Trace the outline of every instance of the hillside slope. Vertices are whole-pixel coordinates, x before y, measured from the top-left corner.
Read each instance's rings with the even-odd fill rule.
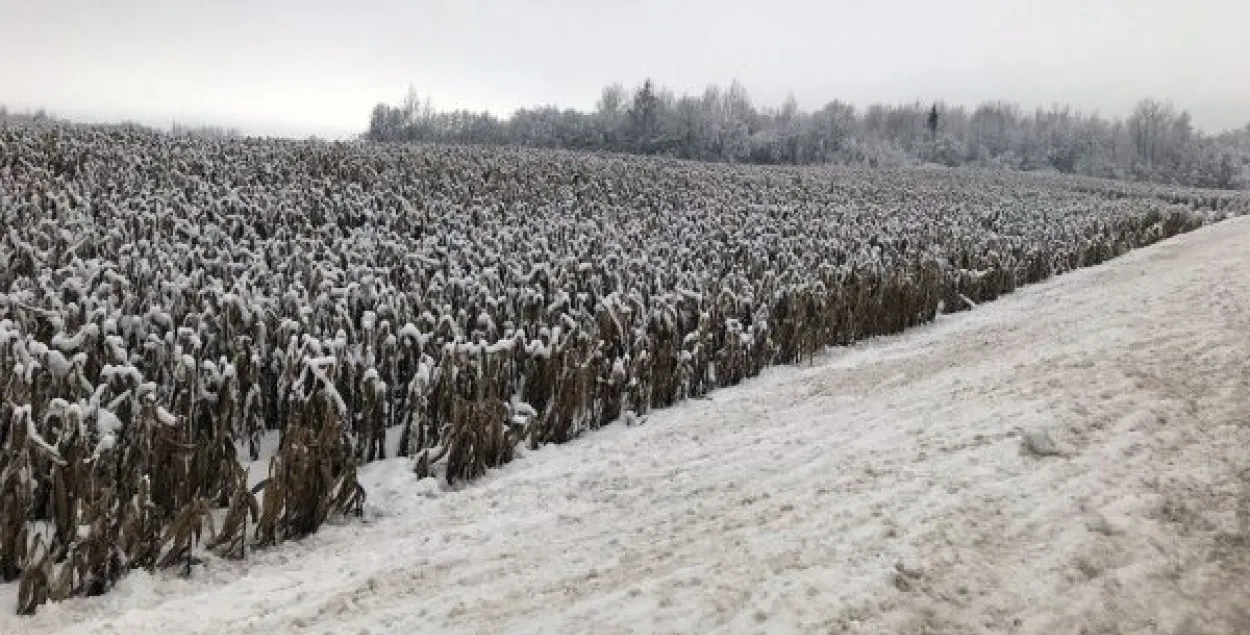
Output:
[[[743,385],[654,414],[640,427],[613,426],[568,445],[543,448],[456,492],[413,479],[403,461],[373,463],[362,473],[370,494],[367,517],[261,553],[242,563],[211,560],[189,580],[137,572],[104,597],[47,605],[32,619],[0,610],[0,633],[757,633],[1013,633],[1138,632],[1233,633],[1250,629],[1250,359],[1250,220],[1236,218],[1022,290],[988,305],[897,336],[831,352],[809,367],[772,369]],[[0,586],[0,605],[13,606],[16,585]]]

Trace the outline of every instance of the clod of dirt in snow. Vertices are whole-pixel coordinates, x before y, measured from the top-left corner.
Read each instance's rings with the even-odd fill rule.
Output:
[[[1022,437],[1022,445],[1024,450],[1031,455],[1040,457],[1051,456],[1057,456],[1062,454],[1058,446],[1048,432],[1044,430],[1031,430],[1024,433]]]
[[[896,571],[905,576],[910,578],[917,579],[923,577],[924,573],[923,567],[920,563],[913,560],[900,560],[895,563]]]
[[[892,584],[901,592],[910,592],[914,587],[914,583],[920,580],[924,574],[923,568],[919,563],[912,560],[900,560],[895,563],[895,570],[892,577]]]
[[[1107,536],[1119,535],[1124,531],[1111,522],[1105,515],[1096,512],[1087,519],[1086,526],[1088,530]]]

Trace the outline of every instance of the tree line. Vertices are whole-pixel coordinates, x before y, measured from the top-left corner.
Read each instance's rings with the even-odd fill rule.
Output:
[[[172,121],[169,128],[163,129],[129,120],[125,120],[111,125],[116,127],[153,132],[163,132],[176,136],[205,138],[210,139],[239,139],[246,136],[238,127],[191,123],[191,124]],[[0,124],[7,121],[18,122],[38,122],[68,124],[73,122],[68,119],[51,113],[45,108],[14,110],[9,108],[6,104],[0,103]]]
[[[592,112],[549,106],[519,109],[505,119],[486,111],[438,110],[412,88],[398,105],[379,103],[373,108],[365,138],[372,141],[515,145],[656,155],[695,160],[763,164],[809,164],[826,163],[875,166],[926,163],[1025,170],[1047,170],[1093,176],[1217,188],[1250,188],[1250,126],[1210,136],[1195,129],[1188,112],[1154,99],[1142,99],[1127,118],[1108,118],[1061,105],[1029,111],[1007,101],[985,102],[973,108],[942,103],[875,104],[862,109],[837,99],[812,112],[800,110],[793,95],[779,108],[757,107],[738,81],[725,88],[713,85],[700,94],[679,96],[649,79],[630,92],[618,82],[604,88]]]

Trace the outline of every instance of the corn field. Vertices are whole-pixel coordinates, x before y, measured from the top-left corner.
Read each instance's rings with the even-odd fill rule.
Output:
[[[1214,221],[1246,212],[1250,199],[1233,193],[1020,173],[933,169],[752,168],[549,151],[177,137],[129,128],[0,123],[0,581],[19,584],[18,613],[32,613],[47,601],[102,594],[131,569],[191,571],[206,556],[233,558],[314,532],[332,516],[360,514],[367,498],[356,471],[368,462],[405,456],[417,476],[465,482],[511,460],[519,447],[537,448],[743,381],[770,365],[803,362],[825,347],[893,333]]]

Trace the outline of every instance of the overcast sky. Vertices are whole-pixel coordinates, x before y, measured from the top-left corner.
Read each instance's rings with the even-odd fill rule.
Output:
[[[43,106],[63,116],[103,120],[132,119],[167,126],[170,120],[230,124],[255,133],[338,136],[364,130],[373,103],[399,101],[410,83],[440,107],[469,107],[507,114],[517,107],[545,104],[591,108],[603,85],[615,80],[632,87],[648,76],[680,93],[740,79],[758,105],[778,105],[791,90],[806,110],[838,98],[857,104],[939,99],[964,105],[1001,97],[1031,107],[1058,101],[1112,115],[1126,114],[1139,97],[1153,96],[1190,110],[1198,127],[1212,131],[1250,123],[1250,0],[565,0],[355,0],[0,0],[0,102],[17,108]]]

